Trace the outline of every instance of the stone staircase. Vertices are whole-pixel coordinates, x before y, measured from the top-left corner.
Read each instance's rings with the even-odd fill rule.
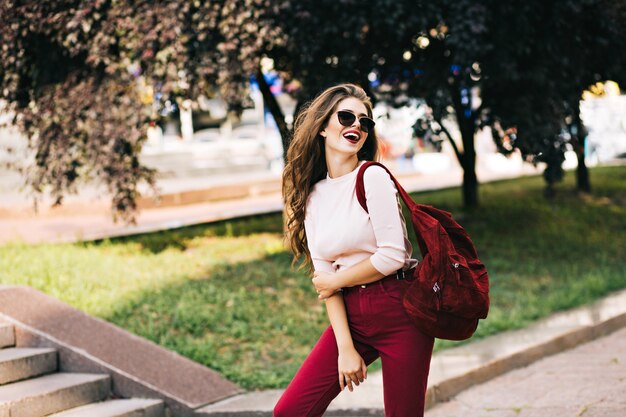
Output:
[[[40,417],[44,416],[61,417],[165,417],[164,401],[149,399],[113,399],[111,392],[111,377],[106,374],[97,374],[58,372],[57,350],[49,348],[16,348],[14,326],[0,322],[0,417]]]

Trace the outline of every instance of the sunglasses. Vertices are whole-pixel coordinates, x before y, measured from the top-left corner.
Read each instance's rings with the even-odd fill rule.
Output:
[[[339,110],[341,111],[337,111],[338,119],[340,124],[347,127],[352,125],[355,121],[357,117],[354,113],[347,111]],[[374,120],[368,117],[359,117],[359,123],[363,132],[367,133],[371,132],[374,128],[375,124]]]

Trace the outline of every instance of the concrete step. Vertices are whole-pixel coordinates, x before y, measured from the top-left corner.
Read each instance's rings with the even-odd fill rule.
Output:
[[[0,350],[0,385],[18,381],[53,372],[57,370],[57,353],[55,349],[41,348],[8,348]]]
[[[67,373],[58,373],[1,386],[0,387],[0,417],[28,417],[43,416],[105,399],[110,394],[110,377],[106,375]]]
[[[161,400],[145,399],[119,399],[90,404],[53,414],[47,417],[164,417],[164,405]]]
[[[8,347],[15,345],[15,340],[14,329],[13,325],[0,322],[0,348]]]

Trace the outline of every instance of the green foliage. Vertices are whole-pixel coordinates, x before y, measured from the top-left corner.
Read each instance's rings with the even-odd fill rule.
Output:
[[[138,156],[146,137],[148,122],[156,120],[165,102],[221,94],[233,111],[240,111],[246,101],[249,76],[259,74],[259,62],[264,55],[274,59],[276,68],[290,83],[290,89],[301,105],[328,85],[351,80],[370,90],[369,74],[374,72],[383,84],[369,92],[399,105],[411,96],[425,99],[432,108],[435,122],[450,114],[457,119],[464,145],[454,147],[465,174],[465,195],[468,205],[477,204],[473,134],[479,126],[492,125],[501,150],[510,152],[508,128],[516,127],[518,140],[512,143],[529,156],[551,162],[549,179],[559,175],[564,145],[559,135],[577,112],[580,92],[599,78],[611,78],[623,83],[624,54],[618,54],[624,35],[626,1],[600,0],[542,2],[538,0],[505,2],[377,0],[362,2],[326,0],[290,2],[281,0],[222,0],[210,2],[173,0],[123,2],[107,0],[4,1],[0,3],[0,97],[15,117],[13,122],[28,138],[36,159],[25,168],[27,187],[36,193],[49,193],[61,204],[64,194],[76,191],[81,179],[95,178],[106,184],[112,196],[113,213],[132,221],[140,182],[154,183],[155,173],[142,165]],[[278,105],[269,106],[277,119],[283,118]]]
[[[318,302],[307,273],[290,269],[291,257],[283,248],[281,215],[266,215],[158,233],[92,243],[29,246],[15,243],[0,247],[0,284],[22,284],[31,286],[213,368],[246,388],[285,387],[328,323],[323,305]],[[488,319],[481,322],[476,338],[523,326],[554,311],[580,305],[626,285],[622,256],[626,251],[626,167],[592,169],[596,185],[594,194],[582,197],[564,190],[550,203],[541,197],[542,178],[535,177],[485,184],[480,188],[485,205],[476,211],[463,211],[457,188],[416,194],[415,200],[449,210],[470,233],[490,273],[492,305]],[[570,175],[562,187],[572,187]],[[438,349],[454,343],[438,343]]]
[[[155,172],[143,166],[138,157],[145,139],[148,123],[156,118],[167,100],[195,99],[201,94],[212,96],[219,90],[234,111],[241,110],[250,69],[257,68],[260,57],[259,51],[274,43],[280,43],[279,28],[268,24],[265,14],[272,11],[272,0],[225,0],[210,2],[172,0],[123,2],[110,0],[50,1],[0,1],[0,98],[8,103],[2,110],[14,114],[12,122],[28,137],[30,149],[36,154],[34,161],[23,168],[28,188],[36,194],[49,193],[60,204],[65,194],[76,191],[81,179],[93,178],[105,184],[112,195],[112,213],[133,221],[139,184],[145,182],[154,186]]]
[[[499,6],[491,9],[493,21],[503,23],[492,27],[493,53],[488,56],[484,66],[489,69],[489,81],[485,83],[482,90],[483,102],[493,110],[489,122],[496,125],[496,131],[502,135],[510,126],[516,129],[515,144],[529,160],[546,162],[548,166],[544,175],[549,184],[562,179],[561,163],[564,159],[565,144],[569,137],[568,128],[576,123],[579,113],[579,103],[583,91],[598,81],[611,79],[623,85],[626,62],[623,54],[613,54],[621,48],[626,18],[626,1],[615,1],[595,0],[591,1],[568,1],[554,2],[528,1],[500,2]]]
[[[431,126],[449,139],[464,171],[464,200],[467,206],[478,205],[475,165],[474,134],[478,128],[489,126],[500,151],[507,153],[518,147],[529,161],[549,163],[544,176],[550,184],[562,178],[561,166],[567,139],[564,129],[578,121],[578,102],[584,89],[600,79],[623,81],[625,57],[615,55],[623,40],[626,2],[603,0],[548,2],[536,1],[484,2],[449,0],[434,2],[394,1],[381,0],[356,3],[321,0],[282,4],[276,23],[282,27],[286,37],[285,45],[266,52],[286,78],[298,81],[299,87],[293,92],[301,105],[329,85],[347,81],[359,83],[376,98],[398,105],[406,104],[408,98],[422,98],[432,109]],[[439,126],[447,116],[456,119],[462,138],[462,148]],[[375,74],[378,85],[370,88],[369,74]]]

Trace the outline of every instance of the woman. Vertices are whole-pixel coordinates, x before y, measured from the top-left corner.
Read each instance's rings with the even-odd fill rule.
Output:
[[[283,187],[287,216],[287,234],[295,256],[304,255],[307,263],[313,272],[313,282],[320,299],[325,301],[330,323],[276,405],[273,415],[283,417],[322,416],[331,401],[346,387],[351,391],[367,379],[367,366],[380,356],[382,363],[385,409],[386,416],[414,417],[423,415],[425,392],[434,339],[420,332],[409,320],[402,307],[401,296],[408,283],[404,278],[405,273],[418,263],[411,256],[412,247],[409,242],[395,187],[390,177],[381,167],[373,166],[365,170],[364,181],[369,214],[360,206],[355,193],[357,170],[366,160],[378,160],[378,144],[374,127],[371,101],[359,86],[344,83],[325,90],[300,114],[296,122],[294,137],[288,150],[288,161],[283,176]]]

